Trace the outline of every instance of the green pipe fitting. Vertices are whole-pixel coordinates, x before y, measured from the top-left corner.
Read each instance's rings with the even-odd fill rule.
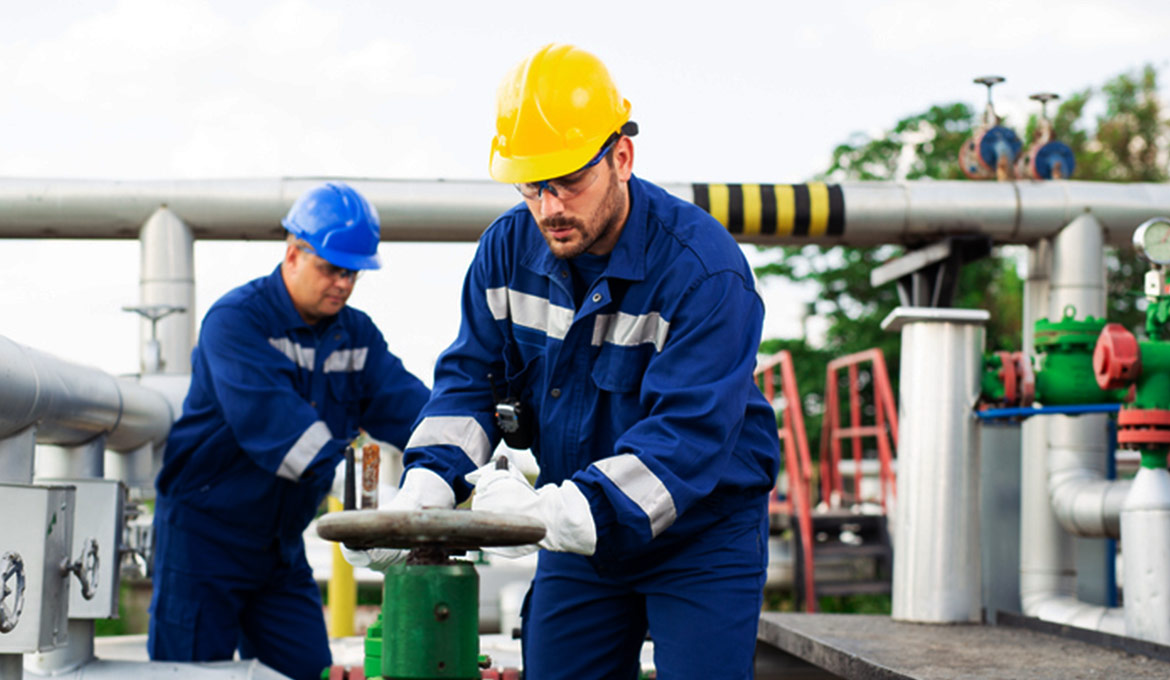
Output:
[[[1003,361],[999,354],[988,354],[983,356],[982,365],[982,372],[980,382],[982,399],[987,402],[1002,403],[1005,398],[1005,388],[1002,377]]]
[[[1034,326],[1034,343],[1037,354],[1064,350],[1092,352],[1099,334],[1106,324],[1106,320],[1089,316],[1082,320],[1075,319],[1075,307],[1069,305],[1065,307],[1062,319],[1053,322],[1045,318],[1037,320]]]
[[[383,651],[382,620],[382,614],[379,613],[376,622],[367,629],[364,644],[364,661],[363,666],[364,676],[369,680],[373,680],[381,675]]]
[[[1100,403],[1120,403],[1126,398],[1128,389],[1103,390],[1098,385],[1093,368],[1092,356],[1099,335],[1106,324],[1105,320],[1089,316],[1082,320],[1075,319],[1075,309],[1070,305],[1064,309],[1064,317],[1055,323],[1042,318],[1035,323],[1035,342],[1036,352],[1043,355],[1035,372],[1035,399],[1045,405],[1066,405]]]
[[[1146,328],[1147,336],[1154,340],[1166,340],[1170,324],[1170,296],[1159,296],[1153,299],[1147,298],[1149,302],[1146,313]]]
[[[407,564],[390,566],[385,572],[383,600],[383,635],[381,675],[385,680],[478,680],[481,676],[478,664],[478,576],[472,563],[451,560],[445,564]]]
[[[1133,406],[1137,408],[1170,410],[1170,342],[1155,340],[1146,340],[1138,343],[1141,360],[1141,370],[1136,381],[1136,396]]]

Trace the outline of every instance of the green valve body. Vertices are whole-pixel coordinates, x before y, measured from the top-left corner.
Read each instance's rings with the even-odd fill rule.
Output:
[[[383,600],[381,677],[387,680],[478,680],[481,676],[478,664],[478,575],[470,562],[450,561],[444,564],[408,564],[391,566],[385,571]]]
[[[379,612],[376,622],[367,629],[364,641],[364,658],[363,669],[365,677],[370,680],[380,677],[381,672],[381,662],[383,654],[382,647],[383,643],[382,634],[382,616]]]
[[[1043,354],[1043,360],[1035,375],[1035,399],[1046,406],[1123,402],[1129,390],[1104,390],[1099,387],[1093,369],[1093,353],[1098,337],[1107,321],[1090,316],[1082,320],[1073,319],[1073,309],[1066,309],[1064,318],[1056,322],[1040,319],[1035,324],[1035,346],[1037,354]]]
[[[1141,360],[1141,373],[1137,380],[1137,385],[1134,408],[1170,410],[1170,342],[1162,340],[1148,340],[1139,342],[1139,349]]]

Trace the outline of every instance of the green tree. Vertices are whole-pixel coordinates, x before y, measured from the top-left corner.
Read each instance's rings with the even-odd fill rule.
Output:
[[[897,381],[898,337],[880,330],[880,321],[899,303],[893,284],[874,289],[868,281],[872,268],[903,252],[895,246],[867,249],[806,245],[769,248],[777,258],[757,268],[759,278],[778,277],[820,290],[813,308],[829,326],[823,346],[811,347],[807,338],[765,342],[761,349],[766,353],[781,347],[792,352],[803,397],[810,445],[815,453],[819,443],[825,363],[830,358],[878,346],[886,356],[893,382]],[[1056,138],[1072,147],[1078,164],[1073,179],[1126,182],[1153,182],[1167,180],[1166,152],[1170,145],[1170,124],[1158,97],[1156,69],[1149,65],[1135,72],[1119,74],[1099,88],[1088,88],[1063,99],[1052,118]],[[875,138],[858,132],[833,150],[831,163],[821,177],[828,180],[964,179],[958,163],[959,150],[982,120],[966,103],[938,105],[900,120],[887,132]],[[996,249],[991,257],[963,266],[956,288],[955,306],[988,309],[993,313],[987,336],[987,350],[1018,349],[1021,335],[1022,285],[1011,249]],[[1128,251],[1109,254],[1109,317],[1136,331],[1144,326],[1144,317],[1133,291],[1140,290],[1144,268]],[[1087,106],[1101,97],[1103,111],[1090,121]],[[1030,141],[1039,121],[1032,115],[1024,139]]]

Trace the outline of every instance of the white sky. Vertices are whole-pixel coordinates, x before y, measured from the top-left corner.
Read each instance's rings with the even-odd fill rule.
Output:
[[[574,42],[606,61],[641,126],[634,171],[654,181],[801,182],[827,166],[832,148],[857,131],[875,133],[932,104],[960,100],[981,109],[985,93],[971,78],[996,73],[1009,79],[995,91],[996,106],[1018,123],[1034,108],[1026,96],[1039,90],[1067,94],[1152,62],[1169,82],[1170,3],[1160,0],[965,2],[926,0],[825,2],[473,2],[120,0],[0,2],[0,177],[119,179],[258,177],[322,175],[404,178],[485,178],[496,86],[509,68],[546,41]],[[119,309],[138,300],[138,245],[132,241],[8,241],[0,241],[0,335],[70,360],[122,374],[138,370],[137,320]],[[384,243],[385,270],[363,277],[351,302],[371,314],[408,366],[429,384],[434,359],[457,332],[459,286],[474,245]],[[271,270],[283,250],[279,243],[212,243],[196,247],[197,316],[229,288]],[[767,335],[800,333],[795,317],[799,291],[770,285]]]

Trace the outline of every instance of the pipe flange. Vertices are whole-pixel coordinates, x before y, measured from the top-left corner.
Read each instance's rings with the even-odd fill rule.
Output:
[[[1170,449],[1170,410],[1130,408],[1119,410],[1117,439],[1119,447],[1129,449]]]
[[[1015,406],[1019,404],[1018,379],[1017,365],[1015,359],[1010,352],[1004,351],[999,351],[995,353],[1000,360],[1001,365],[1000,369],[997,373],[1002,383],[1004,389],[1003,396],[1003,401],[1005,406]]]
[[[1035,400],[1035,375],[1030,358],[1023,351],[1018,351],[1010,353],[1016,363],[1016,370],[1019,382],[1019,395],[1021,406],[1031,406]]]
[[[1104,390],[1114,390],[1122,388],[1133,382],[1141,372],[1140,350],[1136,337],[1121,324],[1109,323],[1102,329],[1093,352],[1093,369],[1099,387]]]

